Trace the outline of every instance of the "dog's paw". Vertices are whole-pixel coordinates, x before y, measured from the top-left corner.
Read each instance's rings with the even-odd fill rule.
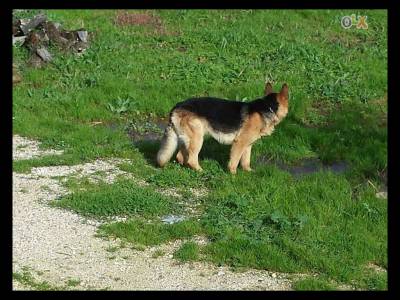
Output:
[[[234,175],[236,175],[237,174],[237,170],[235,169],[229,169],[230,173]]]

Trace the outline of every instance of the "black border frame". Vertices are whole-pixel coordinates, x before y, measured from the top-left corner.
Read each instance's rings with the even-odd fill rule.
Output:
[[[5,23],[0,33],[5,44],[11,45],[11,37],[6,28],[12,24],[12,9],[24,8],[61,9],[131,9],[166,8],[170,9],[205,8],[221,9],[226,8],[240,8],[287,9],[299,8],[304,9],[319,9],[323,8],[338,9],[388,9],[388,15],[388,154],[388,284],[388,291],[346,291],[312,292],[261,292],[257,291],[235,292],[237,296],[244,296],[248,293],[258,297],[266,296],[281,297],[325,297],[329,298],[346,296],[350,297],[359,296],[365,299],[374,297],[387,298],[395,295],[395,291],[399,289],[398,272],[400,268],[397,256],[399,248],[395,242],[395,230],[399,227],[398,214],[399,200],[396,182],[396,172],[399,166],[396,155],[400,152],[396,142],[396,132],[395,128],[399,123],[395,115],[398,111],[396,107],[398,99],[394,81],[398,72],[398,59],[399,47],[395,38],[399,13],[394,4],[394,0],[389,6],[389,1],[363,1],[355,2],[341,1],[331,2],[314,0],[305,2],[272,1],[264,2],[249,0],[244,3],[236,2],[225,3],[209,2],[203,2],[193,3],[181,1],[170,2],[120,1],[116,2],[82,1],[71,0],[64,2],[40,1],[36,2],[20,1],[13,3],[7,3],[6,7],[1,7],[0,14],[0,20]],[[9,193],[10,197],[2,197],[2,211],[5,217],[1,218],[3,222],[3,237],[7,237],[7,242],[1,245],[6,254],[2,256],[2,269],[6,269],[7,279],[0,282],[9,296],[31,296],[33,292],[17,291],[12,291],[12,204],[11,200],[12,194],[12,83],[10,74],[12,70],[12,47],[4,47],[2,57],[6,62],[7,67],[1,70],[6,80],[2,79],[2,91],[11,93],[1,102],[0,117],[2,137],[0,139],[2,154],[2,162],[0,166],[3,191]],[[139,296],[159,296],[164,297],[168,295],[168,291],[164,292],[122,291],[106,291],[105,294],[98,291],[67,291],[63,293],[56,291],[50,292],[36,292],[40,297],[49,295],[58,297],[79,296],[96,296],[128,293],[133,292]],[[213,292],[173,291],[172,297],[181,296],[185,297],[208,296],[222,296],[221,293]],[[233,296],[234,292],[224,291],[224,296]]]

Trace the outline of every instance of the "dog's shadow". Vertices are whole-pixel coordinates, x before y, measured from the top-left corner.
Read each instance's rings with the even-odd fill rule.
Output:
[[[212,160],[216,161],[221,168],[225,168],[227,164],[229,158],[230,146],[226,145],[222,145],[210,138],[206,137],[199,155],[199,161],[200,165],[203,160]],[[139,140],[133,141],[133,144],[143,155],[148,164],[155,167],[157,166],[156,159],[157,153],[160,147],[161,138],[158,140]],[[177,152],[177,149],[170,161],[176,161],[175,157]]]

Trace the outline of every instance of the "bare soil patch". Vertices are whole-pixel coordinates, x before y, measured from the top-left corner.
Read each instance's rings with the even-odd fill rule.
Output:
[[[139,13],[134,12],[118,11],[114,19],[114,23],[118,26],[141,26],[145,27],[152,33],[158,35],[179,35],[179,33],[175,31],[171,31],[167,29],[163,21],[160,17],[155,15],[151,12]]]

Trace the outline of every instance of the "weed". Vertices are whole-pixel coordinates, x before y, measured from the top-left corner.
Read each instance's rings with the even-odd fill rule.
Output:
[[[65,284],[69,287],[75,287],[79,285],[80,285],[81,281],[80,279],[68,279],[67,283]]]
[[[127,112],[134,106],[134,102],[130,99],[123,99],[119,97],[114,102],[114,104],[108,103],[108,107],[111,112],[118,114],[126,113]]]
[[[119,247],[117,246],[108,246],[110,247],[106,248],[106,251],[110,253],[114,253],[118,251],[119,249]]]
[[[22,285],[27,286],[33,289],[34,290],[44,291],[55,290],[62,290],[65,288],[55,286],[46,281],[44,281],[38,282],[27,269],[23,269],[22,272],[14,272],[13,275],[13,279],[21,283]]]
[[[175,252],[173,257],[179,260],[184,262],[192,260],[197,260],[199,257],[199,246],[194,242],[189,241],[185,243]]]
[[[164,251],[163,251],[159,249],[155,251],[154,251],[152,255],[152,258],[157,258],[163,256],[165,254]]]

